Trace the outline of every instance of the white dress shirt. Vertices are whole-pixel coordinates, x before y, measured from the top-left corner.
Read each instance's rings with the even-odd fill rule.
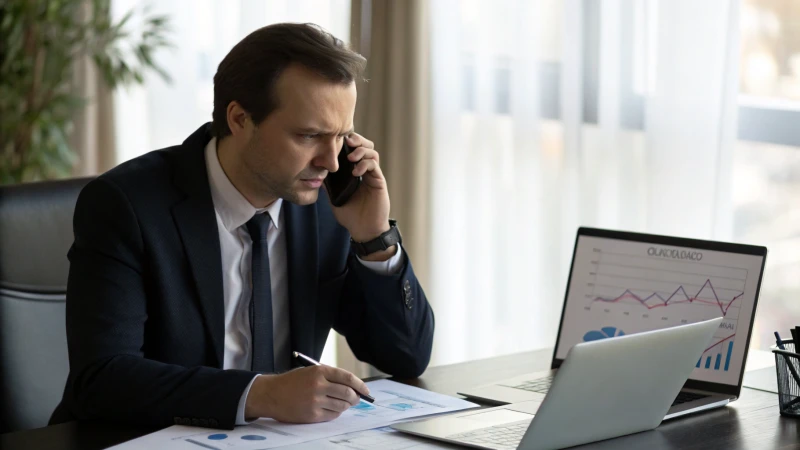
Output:
[[[252,338],[250,329],[249,306],[252,293],[251,260],[252,241],[245,225],[256,213],[269,213],[271,220],[268,232],[268,246],[272,300],[275,366],[276,372],[284,372],[290,369],[290,329],[286,239],[281,198],[265,208],[256,208],[236,189],[222,169],[217,154],[216,138],[212,138],[204,150],[212,199],[216,214],[220,243],[223,280],[225,337],[223,369],[251,370],[251,354]],[[398,273],[403,263],[402,248],[398,244],[398,250],[389,260],[381,262],[359,261],[367,267],[379,273],[388,274]],[[236,425],[246,424],[244,413],[246,399],[255,377],[241,395],[238,407]]]

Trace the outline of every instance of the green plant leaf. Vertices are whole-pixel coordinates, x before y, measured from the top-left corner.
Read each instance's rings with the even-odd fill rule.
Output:
[[[110,87],[144,82],[145,73],[153,71],[169,82],[169,76],[156,62],[155,53],[169,47],[169,18],[162,15],[152,15],[147,8],[143,11],[142,30],[134,32],[129,28],[137,12],[133,10],[114,23],[110,18],[110,0],[0,0],[0,119],[0,183],[29,181],[69,175],[77,157],[68,144],[73,118],[86,104],[88,100],[72,92],[71,80],[75,61],[87,56]]]

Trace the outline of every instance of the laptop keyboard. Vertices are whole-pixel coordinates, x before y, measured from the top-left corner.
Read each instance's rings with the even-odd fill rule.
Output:
[[[530,380],[517,385],[508,385],[508,387],[539,393],[546,394],[551,386],[554,376],[547,376],[547,377]],[[673,406],[708,397],[708,395],[685,392],[681,391],[671,405]]]
[[[693,401],[696,400],[708,397],[710,395],[699,394],[681,391],[678,395],[672,404],[672,406]]]
[[[512,385],[506,387],[508,387],[534,392],[546,394],[551,386],[554,376],[545,377],[527,381],[522,383],[518,385]]]
[[[531,419],[505,424],[447,436],[448,439],[474,444],[481,446],[502,449],[515,449],[520,442],[530,424]]]
[[[530,424],[531,419],[520,421],[447,436],[448,439],[475,444],[480,446],[504,449],[515,449],[520,442]],[[554,377],[550,376],[543,378],[528,381],[518,385],[509,387],[540,393],[547,393]],[[685,392],[681,391],[674,401],[672,406],[708,397],[708,395]]]

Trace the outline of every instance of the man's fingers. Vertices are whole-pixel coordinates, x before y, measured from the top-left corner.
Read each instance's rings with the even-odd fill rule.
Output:
[[[322,408],[328,410],[340,413],[344,412],[352,406],[349,402],[336,398],[328,397],[324,400],[322,404]]]
[[[333,420],[337,418],[341,415],[341,412],[335,411],[328,409],[323,408],[316,411],[313,418],[312,422],[325,422]]]
[[[359,403],[360,400],[354,389],[348,386],[342,384],[334,383],[330,383],[326,391],[326,395],[329,397],[342,400],[353,406]]]
[[[324,373],[326,379],[331,382],[348,386],[355,390],[358,393],[369,394],[369,390],[366,385],[366,384],[353,374],[345,370],[332,367],[326,367],[327,370]]]
[[[375,150],[370,148],[362,147],[358,147],[351,152],[348,156],[348,160],[352,162],[356,162],[365,159],[372,159],[379,162],[380,161],[380,157],[379,153]]]
[[[379,170],[379,166],[376,160],[364,159],[359,162],[359,163],[355,165],[353,172],[353,176],[362,176],[368,172],[375,171]]]
[[[353,134],[348,135],[346,139],[349,146],[354,147],[362,147],[373,148],[375,147],[373,142],[356,133],[351,133]]]

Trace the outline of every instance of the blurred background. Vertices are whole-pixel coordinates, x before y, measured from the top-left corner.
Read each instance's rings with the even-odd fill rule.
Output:
[[[551,346],[555,339],[577,226],[583,225],[766,245],[769,252],[751,347],[768,348],[773,330],[793,327],[800,308],[800,218],[800,2],[793,0],[408,0],[322,0],[6,1],[0,4],[0,181],[11,183],[96,174],[152,150],[181,143],[198,125],[211,119],[214,75],[218,64],[234,44],[255,29],[276,22],[311,22],[321,25],[368,58],[367,83],[360,84],[355,130],[376,142],[389,183],[394,217],[399,219],[409,253],[437,316],[433,361],[437,365]],[[370,370],[355,361],[343,341],[331,335],[323,360],[365,374]]]

